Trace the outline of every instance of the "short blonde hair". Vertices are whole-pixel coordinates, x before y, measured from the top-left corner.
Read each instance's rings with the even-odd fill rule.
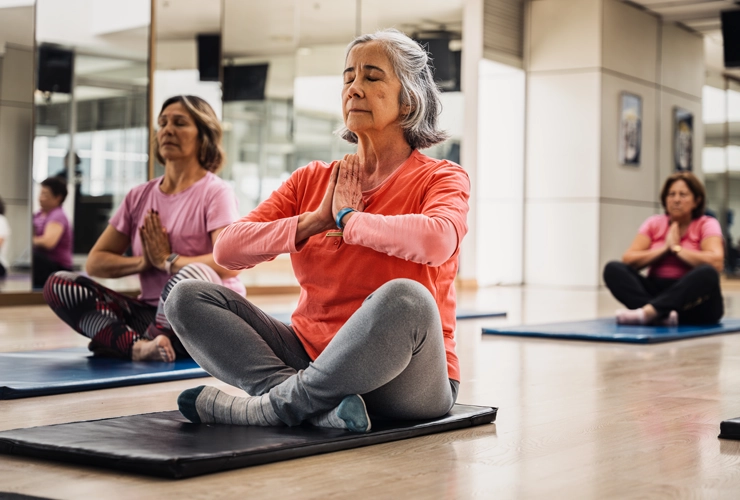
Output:
[[[222,144],[222,127],[213,109],[206,101],[199,97],[190,95],[179,95],[167,99],[162,106],[160,114],[169,106],[175,103],[181,103],[193,119],[197,127],[200,146],[198,153],[198,162],[205,169],[214,173],[221,169],[225,161],[225,154]],[[164,166],[165,162],[159,151],[158,139],[155,134],[154,141],[156,159]]]

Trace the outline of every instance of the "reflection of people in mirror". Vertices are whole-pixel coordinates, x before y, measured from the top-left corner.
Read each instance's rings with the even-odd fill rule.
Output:
[[[364,432],[370,430],[369,414],[396,419],[428,419],[446,414],[455,402],[460,376],[455,347],[455,279],[461,242],[466,232],[470,182],[463,168],[449,161],[430,158],[418,151],[447,139],[439,129],[440,95],[432,77],[428,54],[413,40],[393,29],[355,38],[346,51],[342,99],[344,122],[343,138],[357,145],[357,153],[328,164],[317,160],[295,171],[273,194],[248,215],[225,229],[214,249],[215,260],[229,269],[246,269],[284,253],[289,254],[302,291],[290,325],[272,318],[241,296],[206,282],[181,282],[174,287],[164,308],[168,318],[192,357],[212,375],[253,395],[237,399],[209,386],[185,390],[178,400],[181,413],[193,422],[215,422],[246,425],[297,425],[306,420],[315,425]]]
[[[623,256],[622,262],[609,262],[604,271],[604,281],[616,299],[629,308],[617,311],[617,322],[621,324],[661,324],[672,326],[679,324],[714,324],[720,320],[724,312],[719,277],[724,265],[723,237],[718,220],[705,214],[705,188],[691,172],[678,172],[667,179],[661,192],[661,201],[666,213],[650,217],[643,223],[630,247]],[[637,271],[649,266],[649,274],[645,278]]]
[[[0,197],[0,278],[6,277],[9,268],[8,257],[9,238],[11,233],[7,219],[5,216],[5,206],[4,201]]]
[[[38,200],[40,205],[40,210],[33,215],[33,239],[32,283],[34,288],[39,288],[43,287],[49,276],[58,271],[72,271],[72,246],[73,238],[72,231],[69,221],[62,208],[63,203],[67,196],[67,185],[64,179],[57,177],[50,177],[41,182],[41,188]]]
[[[68,325],[90,339],[89,347],[95,354],[137,360],[170,362],[188,355],[174,334],[162,310],[169,292],[177,282],[190,279],[223,285],[237,296],[245,295],[245,289],[237,277],[238,272],[225,269],[213,262],[213,245],[221,231],[238,217],[237,203],[231,187],[213,173],[220,169],[224,161],[221,126],[212,108],[203,100],[194,96],[178,96],[166,100],[159,114],[155,143],[157,158],[165,167],[165,174],[129,191],[89,254],[86,267],[89,274],[103,278],[115,278],[138,274],[142,293],[135,299],[119,294],[82,275],[69,272],[58,272],[48,280],[44,289],[45,300]],[[123,255],[130,247],[132,256]]]

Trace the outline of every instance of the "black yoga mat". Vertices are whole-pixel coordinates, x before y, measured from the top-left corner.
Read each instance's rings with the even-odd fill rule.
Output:
[[[553,339],[586,340],[637,343],[653,343],[735,332],[740,331],[740,319],[732,318],[725,318],[717,325],[680,325],[676,327],[654,326],[617,325],[614,318],[603,318],[593,320],[507,327],[491,328],[483,328],[483,334],[548,338]]]
[[[94,357],[86,348],[70,348],[54,350],[6,353],[0,353],[0,400],[75,392],[80,391],[203,377],[208,377],[207,373],[192,360],[188,359],[178,360],[173,363],[157,362],[136,362],[112,358]]]
[[[253,427],[195,424],[189,422],[176,411],[163,412],[38,427],[0,432],[0,453],[33,457],[69,463],[90,465],[143,474],[173,478],[182,478],[365,446],[491,423],[495,420],[497,408],[456,404],[448,415],[433,420],[417,421],[391,421],[373,420],[371,432],[364,434],[335,429],[324,429],[305,425],[294,427]]]
[[[723,439],[727,439],[740,440],[740,417],[737,418],[729,419],[721,422],[720,427],[720,433],[718,437]]]

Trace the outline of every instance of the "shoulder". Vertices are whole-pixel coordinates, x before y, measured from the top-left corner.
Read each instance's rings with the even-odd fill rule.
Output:
[[[664,214],[657,214],[649,217],[644,221],[640,227],[639,232],[643,233],[657,231],[667,228],[668,226],[669,217]]]
[[[290,176],[287,181],[293,184],[298,185],[308,183],[315,184],[318,178],[329,176],[336,161],[329,163],[322,161],[316,160],[296,169]]]
[[[469,177],[467,172],[459,165],[449,160],[432,158],[425,155],[417,150],[414,150],[412,161],[415,163],[414,171],[426,174],[435,179],[439,179],[444,178],[457,180],[469,186]]]
[[[643,224],[648,225],[655,227],[662,226],[667,226],[669,221],[669,217],[664,214],[657,214],[659,215],[654,215],[647,218]]]
[[[161,176],[134,187],[126,194],[125,199],[127,201],[134,201],[138,200],[149,193],[157,186],[162,182],[162,178]]]
[[[203,185],[202,190],[210,195],[221,195],[226,192],[232,193],[233,189],[230,183],[226,181],[212,172],[208,172],[206,176],[203,180]]]
[[[51,211],[47,217],[47,221],[50,222],[54,221],[63,223],[64,225],[68,224],[68,220],[66,215],[61,207],[57,207]]]
[[[706,236],[717,235],[722,236],[722,231],[719,222],[716,218],[709,216],[703,215],[691,223],[696,225],[702,232]]]

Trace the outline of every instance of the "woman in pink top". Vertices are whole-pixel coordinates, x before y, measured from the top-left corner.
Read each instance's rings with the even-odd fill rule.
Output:
[[[213,245],[221,231],[238,217],[236,199],[230,187],[213,173],[222,167],[224,158],[221,144],[222,130],[216,114],[205,101],[195,96],[177,96],[166,100],[159,114],[155,148],[158,160],[166,166],[164,176],[152,180],[131,190],[90,252],[86,268],[90,275],[112,279],[138,273],[141,286],[141,295],[134,299],[115,292],[82,275],[69,272],[57,272],[45,283],[44,296],[48,304],[72,328],[91,339],[89,347],[95,354],[137,360],[170,362],[188,355],[173,332],[162,310],[169,292],[177,282],[188,279],[211,282],[228,287],[236,294],[244,295],[245,289],[237,277],[238,271],[227,270],[214,262]]]
[[[666,213],[650,217],[644,222],[632,244],[625,253],[621,262],[609,262],[604,271],[604,282],[616,298],[629,308],[616,311],[617,322],[621,324],[662,324],[673,326],[680,324],[714,324],[720,320],[724,311],[719,279],[725,259],[721,227],[715,218],[704,215],[706,195],[702,183],[690,172],[677,172],[667,179],[661,192],[661,201]],[[638,271],[649,266],[647,278]]]
[[[299,169],[252,213],[225,229],[213,250],[216,261],[230,269],[248,268],[288,252],[302,290],[290,326],[270,317],[244,298],[209,283],[181,282],[172,290],[165,307],[166,314],[189,353],[210,374],[246,391],[251,397],[232,397],[210,386],[185,390],[177,400],[181,413],[193,422],[214,422],[247,425],[297,425],[303,422],[361,432],[371,429],[368,413],[394,419],[423,419],[444,416],[455,402],[460,378],[455,346],[455,282],[460,244],[467,230],[469,180],[464,170],[453,162],[432,159],[417,151],[443,141],[446,135],[438,129],[439,91],[433,81],[427,54],[417,43],[394,29],[356,38],[347,49],[342,98],[346,140],[357,144],[357,153],[334,163],[314,162]]]

